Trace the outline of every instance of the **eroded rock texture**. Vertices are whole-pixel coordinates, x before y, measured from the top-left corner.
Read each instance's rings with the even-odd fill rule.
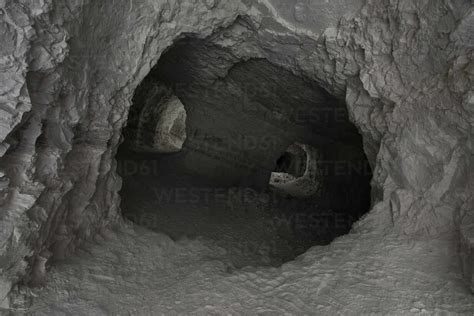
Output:
[[[127,128],[130,132],[131,143],[130,145],[136,152],[145,152],[168,153],[180,151],[186,139],[186,111],[179,98],[171,94],[161,95],[159,91],[152,90],[146,100],[144,100],[136,114],[137,117],[129,120],[135,124],[128,124]]]
[[[0,196],[1,200],[0,241],[0,303],[4,307],[8,305],[7,293],[17,281],[34,282],[35,264],[46,250],[52,254],[50,260],[67,257],[84,241],[120,219],[118,208],[120,183],[114,158],[135,90],[157,62],[164,51],[183,37],[205,40],[229,57],[212,66],[221,77],[233,79],[225,62],[251,62],[256,59],[317,83],[332,98],[345,99],[350,118],[363,136],[364,149],[373,167],[372,194],[374,209],[357,229],[372,230],[395,229],[401,234],[434,237],[458,233],[466,278],[472,284],[472,215],[474,200],[473,153],[472,132],[474,111],[473,16],[472,0],[408,1],[288,1],[272,0],[250,1],[219,0],[191,1],[53,1],[5,0],[0,2],[1,57],[0,94]],[[192,98],[192,93],[186,93],[179,99]]]

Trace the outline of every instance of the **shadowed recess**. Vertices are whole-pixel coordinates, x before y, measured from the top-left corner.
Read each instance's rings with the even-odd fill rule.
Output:
[[[121,193],[123,214],[136,223],[167,234],[174,239],[187,238],[206,238],[214,240],[230,253],[236,267],[251,265],[278,265],[292,259],[314,245],[327,244],[337,236],[347,233],[354,222],[369,209],[371,171],[362,147],[361,135],[349,120],[345,103],[329,94],[315,82],[296,75],[263,59],[240,60],[227,51],[204,40],[186,38],[177,42],[163,54],[159,62],[136,90],[127,126],[123,133],[124,141],[118,153],[119,169],[124,181]],[[156,150],[165,146],[157,144],[157,131],[173,131],[172,124],[162,127],[172,115],[178,122],[182,146],[170,146],[177,150]]]

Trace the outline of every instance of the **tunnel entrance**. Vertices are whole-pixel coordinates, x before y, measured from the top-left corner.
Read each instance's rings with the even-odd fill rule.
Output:
[[[318,171],[317,150],[311,146],[295,143],[290,146],[277,161],[277,168],[271,173],[270,184],[275,190],[281,194],[299,198],[304,198],[315,197],[320,187],[321,179]]]
[[[218,244],[227,254],[234,267],[269,265],[276,266],[293,259],[313,245],[323,245],[348,232],[355,221],[370,208],[370,187],[371,171],[362,147],[361,135],[349,120],[344,101],[331,96],[314,81],[296,75],[263,59],[241,60],[223,48],[203,39],[184,38],[178,41],[162,55],[158,63],[136,89],[127,124],[123,132],[123,142],[117,155],[119,173],[123,179],[121,194],[123,215],[134,223],[165,234],[176,240],[184,238],[199,239]]]
[[[286,173],[298,178],[304,175],[307,165],[307,154],[302,147],[297,144],[294,144],[289,147],[279,158],[277,161],[277,166],[274,173]]]

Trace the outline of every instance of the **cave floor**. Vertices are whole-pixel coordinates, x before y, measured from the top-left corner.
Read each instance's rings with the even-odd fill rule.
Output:
[[[278,209],[268,210],[268,202],[260,200],[261,196],[251,195],[250,203],[242,198],[246,195],[238,194],[229,200],[229,192],[218,190],[191,192],[196,185],[176,174],[170,174],[169,179],[157,177],[134,177],[125,179],[122,192],[122,208],[125,216],[134,218],[106,231],[93,242],[86,245],[73,257],[50,267],[47,285],[42,289],[24,289],[26,306],[30,305],[28,312],[34,315],[163,315],[294,314],[380,314],[447,313],[470,314],[474,311],[474,301],[467,287],[462,281],[453,239],[449,236],[419,239],[402,237],[394,231],[378,232],[370,227],[377,225],[378,217],[367,218],[350,234],[338,238],[327,246],[314,246],[294,260],[288,262],[308,247],[303,238],[290,230]],[[173,187],[163,187],[159,183],[169,183],[174,179]]]
[[[189,239],[193,240],[197,239],[220,248],[229,260],[229,269],[236,269],[248,266],[278,266],[304,252],[309,246],[308,241],[294,233],[291,226],[291,218],[287,218],[279,209],[269,207],[270,194],[259,195],[255,190],[245,189],[230,189],[194,186],[188,182],[181,185],[169,186],[161,186],[161,183],[148,181],[142,177],[134,181],[128,181],[124,186],[124,195],[129,196],[121,201],[124,215],[134,222],[153,231],[166,234],[174,240]]]
[[[232,188],[215,186],[213,182],[190,174],[162,159],[154,174],[138,175],[122,175],[123,179],[121,208],[124,216],[133,222],[156,232],[163,233],[175,241],[183,239],[202,240],[218,247],[225,253],[229,263],[229,269],[238,269],[248,266],[278,266],[293,259],[314,245],[326,245],[337,236],[347,233],[350,223],[344,222],[345,218],[337,212],[325,210],[313,200],[296,199],[285,197],[273,190],[259,190],[247,188]],[[343,222],[343,225],[335,225],[336,221]]]
[[[454,255],[453,241],[448,237],[423,239],[403,238],[393,232],[376,232],[354,233],[338,238],[328,246],[315,246],[295,260],[278,267],[245,268],[236,270],[230,269],[232,263],[225,251],[214,242],[203,239],[183,239],[176,241],[165,235],[151,231],[140,226],[120,225],[93,243],[89,244],[74,257],[51,268],[46,288],[30,290],[33,298],[29,313],[36,315],[165,315],[282,314],[393,314],[404,315],[416,313],[442,314],[447,313],[471,314],[474,309],[474,300],[462,280],[459,267]]]

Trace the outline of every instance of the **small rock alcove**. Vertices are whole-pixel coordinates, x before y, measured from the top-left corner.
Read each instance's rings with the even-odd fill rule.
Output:
[[[296,75],[263,59],[240,60],[226,50],[204,39],[182,38],[167,50],[135,92],[127,126],[123,132],[123,142],[117,155],[119,173],[123,179],[121,194],[123,215],[135,223],[166,234],[176,240],[183,238],[206,238],[214,241],[227,251],[234,267],[268,265],[277,266],[296,257],[312,246],[326,244],[338,236],[348,232],[353,222],[369,209],[371,171],[362,147],[361,137],[353,124],[349,121],[345,103],[329,94],[315,82]]]
[[[179,152],[182,148],[183,144],[186,139],[186,133],[185,129],[186,123],[186,112],[184,106],[176,96],[168,94],[162,95],[148,95],[143,107],[136,115],[134,127],[129,129],[130,147],[136,152],[165,153]]]
[[[291,145],[277,161],[277,166],[274,172],[272,172],[270,179],[270,185],[281,193],[294,197],[301,198],[306,198],[315,197],[319,189],[318,169],[317,150],[310,146],[296,143]]]

